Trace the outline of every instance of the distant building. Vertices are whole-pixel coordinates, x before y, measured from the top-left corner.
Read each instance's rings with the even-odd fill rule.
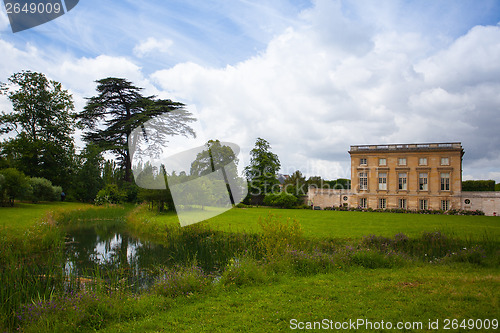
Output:
[[[446,211],[451,209],[482,210],[488,215],[497,215],[500,211],[500,194],[496,192],[462,192],[462,159],[464,152],[460,142],[448,143],[373,145],[351,146],[349,151],[351,158],[351,190],[317,189],[309,188],[309,200],[312,205],[324,208],[330,206],[341,206],[380,209],[388,209],[397,208],[415,210],[442,210]]]

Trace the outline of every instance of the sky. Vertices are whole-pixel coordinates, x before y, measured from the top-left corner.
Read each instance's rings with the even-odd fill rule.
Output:
[[[0,82],[5,82],[14,73],[26,70],[41,72],[60,83],[73,94],[76,112],[82,110],[88,97],[95,96],[96,80],[111,76],[125,78],[144,89],[144,93],[185,103],[188,109],[198,115],[206,138],[237,143],[240,147],[245,165],[249,162],[249,153],[258,137],[266,139],[281,161],[281,173],[290,174],[297,170],[308,176],[318,175],[327,179],[350,178],[349,145],[403,143],[462,142],[465,151],[463,169],[463,179],[493,179],[500,183],[500,0],[418,0],[413,1],[259,0],[176,0],[120,1],[82,0],[68,13],[48,23],[13,34],[4,7],[0,7]],[[0,96],[0,111],[10,112],[11,104],[4,96]]]

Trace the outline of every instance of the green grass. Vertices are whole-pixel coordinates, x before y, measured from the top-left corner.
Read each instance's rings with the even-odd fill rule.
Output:
[[[51,211],[70,210],[90,206],[82,203],[66,202],[54,202],[52,203],[42,203],[36,204],[22,203],[18,203],[13,207],[0,207],[0,232],[5,232],[13,235],[14,236],[21,236],[24,232],[24,231],[33,226],[46,214]]]
[[[469,238],[482,239],[485,234],[491,239],[497,239],[500,235],[500,217],[473,216],[433,215],[384,213],[351,212],[335,211],[321,211],[290,209],[253,208],[245,209],[238,209],[234,208],[208,220],[208,224],[215,229],[225,231],[255,233],[260,232],[259,218],[265,218],[270,212],[284,218],[296,219],[301,225],[306,237],[327,238],[344,238],[358,239],[371,234],[390,237],[398,233],[404,233],[410,237],[419,237],[424,232],[429,232],[438,230],[443,233],[461,238]],[[151,214],[148,218],[157,225],[172,225],[178,223],[175,213],[155,216]]]
[[[455,268],[426,266],[390,270],[386,269],[368,270],[359,268],[328,274],[323,274],[307,277],[282,277],[279,282],[262,285],[231,289],[206,295],[196,295],[158,304],[158,298],[144,295],[141,304],[151,302],[150,312],[137,311],[138,317],[132,321],[111,324],[102,332],[235,332],[239,331],[260,332],[289,331],[290,320],[294,318],[300,321],[320,321],[326,318],[335,321],[346,321],[360,318],[375,321],[420,321],[427,325],[428,320],[451,318],[463,319],[474,318],[487,318],[491,319],[499,317],[499,295],[496,291],[500,282],[497,270],[476,268],[471,266],[461,266],[459,275]]]
[[[0,221],[10,226],[0,230],[0,236],[7,229],[20,234],[37,226],[37,218],[52,210],[66,210],[56,225],[57,229],[80,223],[98,223],[102,220],[122,219],[128,212],[127,225],[134,233],[143,235],[146,239],[164,240],[172,251],[172,258],[179,257],[183,263],[218,259],[222,263],[219,282],[210,282],[213,277],[192,269],[165,267],[163,276],[153,288],[136,296],[126,290],[109,292],[96,290],[75,294],[46,290],[44,303],[34,298],[21,308],[23,332],[63,332],[80,331],[131,332],[182,331],[231,332],[242,331],[257,332],[288,331],[291,319],[302,321],[320,321],[326,318],[335,321],[366,319],[373,321],[419,321],[427,324],[429,320],[457,319],[500,318],[500,311],[498,287],[500,282],[498,235],[500,230],[499,218],[478,216],[447,216],[404,214],[270,209],[232,209],[203,223],[180,229],[175,214],[156,214],[144,208],[131,210],[117,206],[105,208],[66,203],[52,205],[27,205],[24,212],[17,212],[19,220],[7,220],[13,213],[6,209]],[[56,233],[50,238],[54,226],[45,223],[39,232],[29,232],[34,241],[29,244],[43,244],[42,240],[48,238],[47,244],[57,244]],[[362,237],[370,234],[392,237],[401,231],[411,238]],[[480,248],[469,248],[473,239],[482,240]],[[18,278],[14,273],[8,283],[14,286]],[[298,220],[302,228],[286,222]],[[6,288],[5,295],[9,295],[16,288]],[[437,230],[448,236],[439,233],[421,234]],[[13,261],[12,272],[17,272],[16,265]],[[435,250],[439,260],[430,254]]]

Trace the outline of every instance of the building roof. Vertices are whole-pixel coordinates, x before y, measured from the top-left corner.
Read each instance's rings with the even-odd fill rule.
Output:
[[[405,151],[403,152],[416,151],[460,151],[463,153],[461,142],[449,142],[447,143],[424,143],[402,144],[394,144],[372,145],[356,145],[350,146],[350,150],[349,153],[384,152],[394,152]]]

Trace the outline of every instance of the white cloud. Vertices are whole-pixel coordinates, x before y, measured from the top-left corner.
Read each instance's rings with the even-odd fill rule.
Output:
[[[152,80],[178,98],[196,104],[206,127],[207,134],[226,137],[230,141],[241,143],[244,148],[251,149],[257,136],[267,139],[281,159],[283,166],[292,165],[307,174],[311,174],[312,166],[306,162],[313,159],[317,165],[341,162],[343,166],[349,165],[347,151],[352,144],[402,142],[464,141],[464,145],[478,154],[475,158],[492,154],[482,149],[482,136],[485,131],[499,129],[499,117],[491,119],[500,107],[498,92],[494,87],[500,87],[500,27],[477,27],[444,48],[434,51],[427,38],[419,33],[371,30],[346,18],[337,3],[318,1],[315,8],[307,11],[302,15],[302,25],[287,30],[273,39],[264,52],[239,64],[222,68],[210,68],[191,63],[181,63],[169,69],[158,71],[151,76]],[[498,134],[491,134],[489,147],[496,154],[500,154]],[[330,178],[345,176],[339,168],[331,167],[321,175]]]
[[[10,30],[10,23],[7,14],[2,10],[0,10],[0,31],[5,31]]]
[[[166,39],[157,39],[153,37],[150,37],[140,43],[134,47],[133,51],[134,55],[141,58],[148,55],[155,53],[168,53],[173,43],[172,40]]]

